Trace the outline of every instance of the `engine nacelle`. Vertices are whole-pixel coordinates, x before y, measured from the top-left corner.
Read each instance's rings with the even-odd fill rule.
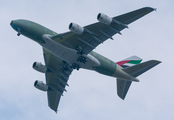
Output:
[[[38,89],[43,91],[47,91],[48,90],[48,86],[44,83],[41,81],[36,80],[34,83],[34,86]]]
[[[74,23],[70,23],[69,28],[71,31],[77,34],[82,34],[84,32],[84,28],[80,26],[79,25]]]
[[[97,17],[98,21],[100,21],[102,23],[109,25],[112,23],[112,18],[102,13],[99,13]]]
[[[40,72],[45,73],[47,71],[47,67],[40,62],[34,62],[33,65],[33,69],[34,69]]]

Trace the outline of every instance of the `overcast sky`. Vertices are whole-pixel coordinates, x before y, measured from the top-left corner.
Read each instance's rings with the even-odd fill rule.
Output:
[[[0,0],[0,35],[1,40],[0,47],[1,51],[0,68],[1,77],[0,88],[0,120],[55,120],[117,120],[137,120],[135,119],[144,120],[172,120],[174,117],[174,86],[173,70],[174,66],[174,59],[173,55],[174,47],[173,31],[174,27],[173,23],[174,19],[174,0],[82,0],[49,0],[31,0],[27,1],[21,0]],[[114,41],[108,40],[96,48],[95,51],[114,61],[118,61],[131,56],[136,55],[140,57],[145,61],[153,59],[162,61],[162,63],[140,76],[139,75],[140,82],[132,84],[128,93],[124,101],[117,96],[116,87],[116,79],[111,77],[105,76],[95,72],[81,69],[80,71],[74,71],[70,77],[68,82],[70,86],[66,88],[68,92],[61,98],[57,114],[48,107],[46,93],[34,88],[33,84],[35,80],[40,80],[45,82],[45,75],[32,69],[32,65],[34,61],[44,62],[42,48],[38,44],[23,36],[18,37],[16,32],[11,28],[10,23],[11,20],[20,19],[25,19],[33,21],[43,25],[59,33],[67,32],[69,24],[73,22],[83,26],[97,22],[97,14],[101,12],[106,14],[112,17],[147,6],[157,8],[157,12],[153,12],[129,25],[129,29],[122,30],[122,35],[113,35]]]

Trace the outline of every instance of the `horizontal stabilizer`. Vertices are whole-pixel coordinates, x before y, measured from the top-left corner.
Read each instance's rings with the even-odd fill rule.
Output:
[[[124,100],[125,97],[127,93],[132,82],[133,81],[128,81],[120,79],[117,79],[117,93],[120,98]]]
[[[162,62],[155,60],[151,60],[146,62],[145,62],[131,67],[123,69],[123,71],[124,71],[134,77],[136,77],[140,75],[148,70],[152,68]]]

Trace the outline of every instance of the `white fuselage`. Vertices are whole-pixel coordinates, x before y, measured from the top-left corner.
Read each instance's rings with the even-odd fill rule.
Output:
[[[73,49],[66,47],[58,43],[51,39],[50,35],[46,34],[44,34],[43,36],[43,40],[46,42],[44,44],[40,43],[41,46],[59,58],[65,61],[70,64],[74,64],[72,63],[78,64],[81,68],[93,70],[93,67],[96,66],[100,66],[100,63],[96,58],[89,54],[87,55],[81,55],[86,58],[87,58],[87,62],[85,64],[81,62],[77,61],[77,60],[80,55],[76,53],[78,52],[77,51]]]

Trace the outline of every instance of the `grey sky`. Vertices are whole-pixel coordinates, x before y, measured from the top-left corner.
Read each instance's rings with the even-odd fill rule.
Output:
[[[43,120],[47,119],[68,120],[113,120],[117,119],[122,120],[138,119],[145,120],[162,120],[166,119],[169,120],[174,118],[174,107],[173,86],[174,82],[173,75],[174,59],[173,55],[174,47],[173,32],[174,10],[173,6],[174,0],[126,0],[122,1],[118,0],[79,0],[67,1],[53,0],[49,1],[45,0],[37,0],[37,3],[33,0],[28,1],[18,0],[0,0],[0,11],[1,15],[0,23],[1,45],[0,43],[1,53],[1,60],[0,108],[0,120]],[[43,58],[41,46],[29,39],[23,36],[17,37],[16,33],[10,26],[10,21],[16,19],[27,19],[41,24],[59,33],[67,32],[70,22],[74,22],[82,26],[83,26],[97,22],[96,15],[100,12],[104,13],[112,17],[147,6],[157,8],[157,12],[153,12],[129,25],[129,29],[122,30],[122,35],[116,35],[112,38],[116,40],[108,40],[94,50],[114,61],[118,61],[131,56],[136,55],[140,57],[145,61],[152,59],[156,59],[163,62],[139,77],[140,81],[139,83],[133,83],[124,101],[117,96],[116,89],[116,80],[113,78],[99,74],[95,72],[86,70],[74,71],[70,77],[69,82],[70,87],[66,88],[68,92],[64,94],[60,101],[58,114],[51,110],[49,108],[47,104],[47,95],[43,92],[35,89],[33,85],[35,80],[41,80],[45,82],[45,78],[44,74],[38,72],[31,68],[34,61],[40,61],[43,63]]]

